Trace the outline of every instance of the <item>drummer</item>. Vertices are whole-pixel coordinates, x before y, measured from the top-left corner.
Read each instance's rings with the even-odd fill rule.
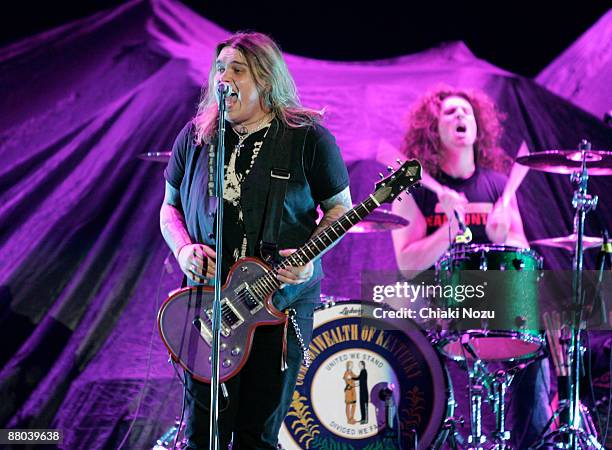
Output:
[[[410,113],[408,129],[405,135],[402,150],[407,157],[418,159],[426,172],[443,185],[438,195],[428,189],[420,188],[402,202],[394,202],[394,211],[409,220],[409,226],[393,231],[393,242],[398,266],[410,278],[434,265],[461,231],[461,222],[471,229],[473,242],[503,244],[524,248],[528,247],[515,195],[506,207],[500,198],[508,178],[502,174],[505,165],[509,166],[509,157],[496,146],[502,130],[500,122],[502,117],[491,100],[482,92],[441,87],[428,93],[419,100]]]
[[[406,157],[418,159],[427,173],[440,183],[437,194],[423,187],[416,190],[402,202],[394,202],[394,212],[409,220],[409,225],[392,232],[395,254],[400,271],[409,279],[430,268],[442,257],[466,225],[471,231],[473,243],[492,243],[525,248],[529,247],[514,194],[507,203],[500,200],[508,178],[502,173],[505,166],[510,167],[510,159],[497,145],[502,131],[501,122],[502,116],[491,99],[479,91],[442,86],[428,93],[419,99],[411,111],[402,149]],[[531,364],[515,382],[511,414],[515,419],[512,439],[517,448],[524,448],[536,438],[549,417],[548,394],[545,386],[548,381],[548,365],[545,361]]]

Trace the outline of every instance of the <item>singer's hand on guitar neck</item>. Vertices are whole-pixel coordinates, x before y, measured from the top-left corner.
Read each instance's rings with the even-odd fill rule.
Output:
[[[460,231],[460,227],[455,215],[455,211],[463,223],[465,220],[465,211],[468,201],[464,194],[456,191],[445,186],[442,186],[438,195],[439,205],[447,217],[450,227],[452,237],[456,236]]]
[[[216,254],[214,250],[207,246],[202,244],[190,244],[183,247],[178,251],[177,258],[178,263],[182,271],[188,278],[197,283],[203,283],[205,278],[214,278],[216,267]]]

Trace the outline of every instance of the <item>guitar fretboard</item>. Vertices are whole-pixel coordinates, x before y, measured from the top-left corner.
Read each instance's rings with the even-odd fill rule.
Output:
[[[281,283],[276,277],[278,270],[283,269],[289,266],[302,266],[314,260],[322,254],[344,235],[351,228],[377,208],[380,204],[372,194],[368,198],[350,210],[318,234],[314,236],[302,246],[276,266],[252,284],[251,287],[262,299],[270,295],[280,287]]]

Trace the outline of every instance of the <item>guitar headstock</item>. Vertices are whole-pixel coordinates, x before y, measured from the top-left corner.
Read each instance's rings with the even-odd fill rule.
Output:
[[[421,179],[421,164],[416,160],[410,160],[405,162],[396,170],[387,177],[376,183],[376,190],[373,195],[379,203],[391,203],[403,192],[417,184]]]

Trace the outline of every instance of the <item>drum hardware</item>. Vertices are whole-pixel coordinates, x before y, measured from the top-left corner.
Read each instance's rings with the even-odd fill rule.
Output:
[[[596,435],[581,417],[583,408],[579,398],[579,385],[582,368],[582,356],[581,333],[583,321],[582,315],[585,301],[583,293],[583,260],[585,247],[584,224],[587,213],[596,208],[599,197],[588,194],[588,175],[612,175],[612,152],[592,150],[590,142],[583,138],[577,150],[554,150],[536,153],[516,159],[520,163],[541,171],[564,174],[571,174],[571,180],[575,187],[571,205],[575,208],[574,224],[575,248],[573,254],[573,309],[569,323],[570,344],[566,350],[566,360],[569,364],[569,373],[567,377],[559,377],[559,409],[553,414],[553,418],[559,417],[561,427],[545,435],[554,419],[549,422],[542,433],[544,437],[536,448],[544,447],[551,440],[558,448],[571,449],[596,449],[603,448],[597,441]],[[567,395],[561,395],[565,389],[563,385],[567,387]]]
[[[507,390],[514,376],[515,375],[503,370],[497,370],[493,376],[492,386],[493,404],[496,423],[495,430],[493,434],[493,440],[495,443],[494,449],[499,450],[507,449],[509,447],[505,444],[510,438],[510,431],[505,429],[505,398]]]
[[[469,371],[470,411],[470,420],[471,432],[468,438],[469,450],[484,450],[483,444],[486,442],[486,437],[482,433],[482,405],[484,389],[484,381],[486,374],[486,365],[477,358]]]
[[[571,434],[575,434],[578,448],[587,449],[604,450],[605,448],[597,439],[597,431],[587,407],[581,403],[579,404],[580,416],[578,427],[570,428],[565,425],[549,433],[542,436],[537,444],[528,450],[533,450],[541,448],[555,448],[564,449],[568,448],[569,442],[565,438]],[[544,431],[549,430],[555,422],[563,422],[563,416],[569,415],[569,403],[567,400],[559,401],[559,407],[555,411],[545,426]]]
[[[401,434],[397,408],[393,397],[395,386],[393,383],[387,383],[387,385],[378,392],[379,399],[384,402],[384,408],[385,426],[382,434],[381,447],[392,449],[401,449]],[[410,432],[413,437],[413,448],[418,449],[418,434],[416,429],[411,429]]]
[[[484,271],[488,270],[488,265],[487,260],[485,256],[485,252],[481,253],[480,263],[479,270]],[[504,267],[504,271],[505,269],[505,265],[503,265]]]
[[[347,302],[351,301],[351,299],[347,297],[340,296],[330,295],[324,293],[320,293],[320,302],[322,306],[326,308],[334,306],[338,303]]]
[[[461,416],[456,418],[454,417],[450,417],[445,420],[443,427],[445,438],[448,442],[449,447],[453,450],[458,450],[463,444],[463,440],[459,433],[457,429],[457,425],[464,426],[465,422],[464,418]],[[441,448],[442,442],[437,446],[433,448],[437,448],[435,449]]]
[[[508,371],[501,369],[491,372],[486,363],[478,358],[475,350],[469,340],[469,336],[463,335],[462,342],[464,349],[474,360],[472,367],[468,365],[471,433],[468,438],[471,450],[484,450],[484,446],[487,442],[486,436],[482,434],[482,408],[483,398],[492,405],[495,417],[495,427],[491,435],[492,445],[486,448],[498,450],[505,450],[510,448],[507,442],[512,434],[505,427],[505,399],[507,390],[515,375],[517,368]],[[469,360],[466,355],[465,362]]]
[[[142,160],[154,162],[161,162],[166,163],[170,160],[171,152],[146,152],[141,154],[137,155],[138,158]]]

